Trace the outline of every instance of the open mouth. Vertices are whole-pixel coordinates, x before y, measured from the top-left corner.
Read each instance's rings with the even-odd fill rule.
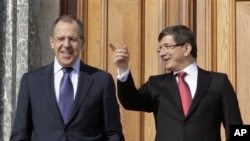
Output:
[[[74,53],[71,51],[61,51],[62,54],[69,54],[70,55]]]
[[[164,63],[165,62],[167,62],[171,59],[169,58],[163,58]]]

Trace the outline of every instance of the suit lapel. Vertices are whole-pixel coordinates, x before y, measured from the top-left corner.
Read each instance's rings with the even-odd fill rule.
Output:
[[[44,91],[43,93],[48,102],[49,105],[51,105],[50,108],[52,114],[55,113],[56,119],[61,119],[62,124],[64,124],[64,122],[59,109],[55,95],[54,86],[54,80],[53,63],[52,63],[46,67],[42,73],[41,82]],[[93,78],[91,78],[89,74],[93,71],[81,62],[80,65],[80,70],[79,77],[78,86],[75,99],[74,106],[70,119],[75,115],[80,107],[84,101],[89,92],[89,90],[93,82]],[[71,121],[67,122],[70,123],[70,122]]]
[[[61,116],[60,112],[58,108],[57,101],[55,96],[54,85],[54,76],[53,67],[53,63],[52,63],[46,68],[45,69],[42,74],[41,81],[42,86],[44,91],[44,93],[43,93],[48,102],[49,105],[51,105],[50,108],[51,106],[50,110],[52,110],[51,114],[56,113],[55,115],[57,119],[61,119],[63,124],[63,120]]]
[[[195,96],[193,100],[187,116],[187,117],[193,113],[199,104],[202,99],[205,95],[210,83],[211,79],[209,75],[207,75],[207,72],[199,68],[198,69],[197,88]]]
[[[89,93],[90,88],[94,80],[89,75],[90,72],[87,71],[89,71],[87,67],[81,62],[80,66],[80,70],[79,77],[78,86],[75,99],[74,106],[70,120],[71,119],[72,119],[77,112],[78,110],[84,102],[85,99]]]
[[[178,88],[175,76],[174,77],[173,73],[169,73],[171,74],[168,74],[166,79],[165,80],[164,84],[166,84],[166,88],[168,92],[169,92],[177,106],[178,109],[182,111],[182,106],[180,100]]]

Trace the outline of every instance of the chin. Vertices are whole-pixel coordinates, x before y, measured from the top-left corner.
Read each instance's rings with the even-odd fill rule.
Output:
[[[72,67],[73,65],[72,66],[73,62],[73,61],[63,61],[59,63],[64,67]]]
[[[167,66],[165,66],[165,69],[168,71],[172,71],[173,69],[171,67]]]

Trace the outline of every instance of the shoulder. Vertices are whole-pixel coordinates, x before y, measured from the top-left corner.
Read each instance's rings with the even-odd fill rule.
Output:
[[[149,81],[160,81],[164,80],[168,79],[166,80],[171,80],[175,77],[174,76],[172,72],[170,72],[166,73],[157,75],[152,75],[149,77]]]
[[[211,71],[202,69],[203,68],[199,68],[198,71],[198,76],[199,74],[203,74],[213,77],[225,77],[223,78],[228,77],[226,73],[220,72]]]
[[[35,76],[48,73],[52,73],[53,71],[53,63],[46,65],[39,68],[34,69],[29,71],[26,73],[25,74],[25,75],[30,76]]]
[[[218,83],[222,83],[229,82],[230,81],[227,74],[222,72],[208,71],[209,70],[200,69],[199,67],[198,72],[198,80],[204,81],[206,80],[210,80],[215,83],[218,84]]]
[[[92,76],[103,76],[101,77],[105,76],[108,77],[112,75],[110,73],[106,71],[93,66],[88,65],[83,63],[81,63],[80,68],[80,73],[82,73]]]

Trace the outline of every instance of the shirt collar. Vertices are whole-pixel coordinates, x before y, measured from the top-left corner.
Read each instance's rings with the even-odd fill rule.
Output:
[[[55,56],[54,63],[54,74],[55,74],[61,70],[62,68],[62,67],[59,63],[56,57]],[[80,59],[77,59],[75,63],[72,67],[78,74],[80,71]]]
[[[192,77],[196,77],[198,74],[198,67],[196,62],[195,62],[191,64],[184,69],[182,70],[181,71],[183,71],[187,73],[187,75],[190,75]],[[174,76],[175,75],[179,72],[180,72],[179,70],[178,72],[174,72]]]

